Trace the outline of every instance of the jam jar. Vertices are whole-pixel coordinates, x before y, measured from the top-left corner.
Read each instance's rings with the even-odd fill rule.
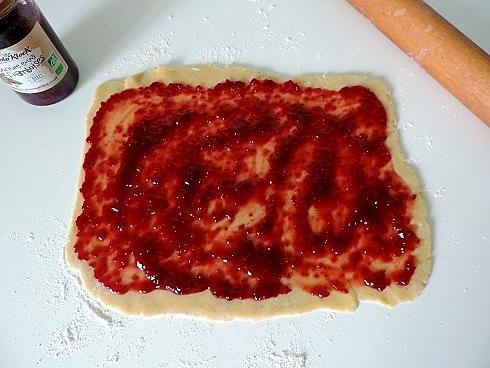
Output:
[[[0,0],[0,79],[24,100],[32,105],[47,105],[55,103],[67,97],[74,89],[78,80],[78,71],[77,66],[44,16],[37,5],[33,0]]]

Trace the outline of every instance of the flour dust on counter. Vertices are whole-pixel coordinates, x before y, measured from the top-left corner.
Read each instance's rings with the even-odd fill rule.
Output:
[[[270,367],[279,368],[285,367],[292,368],[306,368],[307,366],[308,354],[301,351],[297,348],[292,347],[287,349],[281,348],[272,340],[266,343],[263,350],[250,356],[246,360],[246,367],[249,368]]]
[[[381,81],[364,76],[346,75],[307,75],[290,80],[279,75],[234,66],[224,67],[203,65],[194,67],[159,67],[120,81],[109,81],[99,87],[87,121],[87,141],[80,182],[80,191],[66,254],[67,262],[80,276],[89,293],[104,304],[129,314],[180,313],[217,319],[251,318],[257,319],[278,315],[302,313],[316,309],[355,310],[362,299],[391,306],[414,299],[425,286],[431,267],[430,231],[420,185],[413,170],[403,157],[395,125],[395,114],[388,90]]]

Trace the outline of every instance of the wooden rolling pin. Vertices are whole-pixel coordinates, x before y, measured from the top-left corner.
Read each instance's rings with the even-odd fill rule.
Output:
[[[429,6],[421,0],[346,0],[354,7],[367,17],[371,22],[394,42],[400,48],[417,62],[470,110],[490,127],[490,59],[489,55],[453,26]]]

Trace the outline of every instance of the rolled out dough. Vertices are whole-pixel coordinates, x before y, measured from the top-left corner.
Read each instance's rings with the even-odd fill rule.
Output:
[[[372,301],[388,306],[393,306],[399,303],[412,300],[420,294],[426,283],[431,269],[431,239],[426,210],[420,187],[413,168],[409,166],[403,156],[395,124],[395,113],[388,89],[382,81],[361,75],[303,75],[292,80],[304,86],[325,88],[335,90],[345,86],[356,85],[365,86],[375,93],[386,109],[388,120],[387,145],[390,149],[395,170],[405,181],[417,198],[415,202],[412,223],[421,242],[414,254],[417,261],[417,267],[409,285],[405,286],[392,285],[381,291],[365,286],[351,288],[350,292],[345,294],[333,290],[328,298],[321,298],[296,289],[285,295],[259,301],[253,300],[235,300],[229,301],[215,297],[208,291],[187,295],[178,295],[168,291],[157,290],[144,294],[131,291],[125,294],[117,294],[110,291],[97,281],[91,267],[84,261],[79,260],[74,250],[77,230],[75,220],[81,212],[83,197],[78,194],[66,251],[66,259],[68,264],[79,276],[90,295],[100,302],[121,312],[132,315],[151,315],[171,313],[185,314],[213,319],[228,320],[237,318],[258,319],[279,315],[296,314],[323,308],[342,311],[351,311],[356,309],[360,301]],[[145,86],[155,82],[169,83],[174,82],[211,87],[227,79],[232,80],[249,81],[254,78],[272,80],[282,82],[291,79],[275,74],[234,66],[223,67],[208,65],[193,67],[158,67],[133,76],[124,80],[109,81],[102,84],[97,88],[94,101],[87,118],[87,135],[92,124],[93,119],[102,102],[106,100],[112,95],[127,89]],[[84,179],[84,172],[82,167],[80,178],[80,186]],[[84,153],[90,148],[87,142]]]

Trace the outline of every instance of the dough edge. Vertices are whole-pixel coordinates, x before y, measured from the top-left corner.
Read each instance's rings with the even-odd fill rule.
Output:
[[[417,260],[417,267],[408,286],[391,285],[381,292],[366,286],[351,288],[348,294],[333,291],[330,296],[324,299],[296,289],[287,294],[260,301],[250,300],[227,300],[214,297],[208,290],[199,293],[187,295],[177,295],[169,291],[158,290],[148,293],[129,292],[123,295],[115,294],[98,282],[91,267],[84,261],[79,260],[74,250],[76,239],[76,220],[82,209],[83,198],[78,190],[72,222],[65,251],[65,258],[68,265],[80,278],[89,295],[103,304],[126,314],[149,316],[161,314],[181,314],[218,320],[247,319],[257,320],[276,316],[298,314],[320,309],[343,311],[354,311],[358,306],[360,301],[369,301],[392,307],[402,302],[410,301],[419,296],[426,284],[431,270],[431,234],[427,216],[427,211],[415,170],[407,163],[403,155],[395,123],[395,110],[390,97],[390,91],[382,80],[365,75],[341,74],[329,75],[325,74],[305,75],[294,78],[289,78],[273,73],[236,66],[197,65],[186,67],[174,67],[162,66],[142,72],[126,79],[103,82],[97,89],[92,106],[87,117],[86,132],[88,136],[92,121],[102,102],[108,99],[111,95],[127,89],[145,86],[155,82],[171,83],[176,82],[211,87],[225,79],[247,81],[254,79],[270,79],[280,82],[292,80],[304,86],[325,88],[337,90],[345,86],[362,85],[374,92],[383,104],[388,116],[388,137],[386,142],[391,152],[394,168],[417,196],[413,210],[414,215],[412,221],[421,243],[414,253]],[[79,189],[84,180],[83,166],[80,171]],[[83,157],[89,148],[89,144],[85,143]]]

